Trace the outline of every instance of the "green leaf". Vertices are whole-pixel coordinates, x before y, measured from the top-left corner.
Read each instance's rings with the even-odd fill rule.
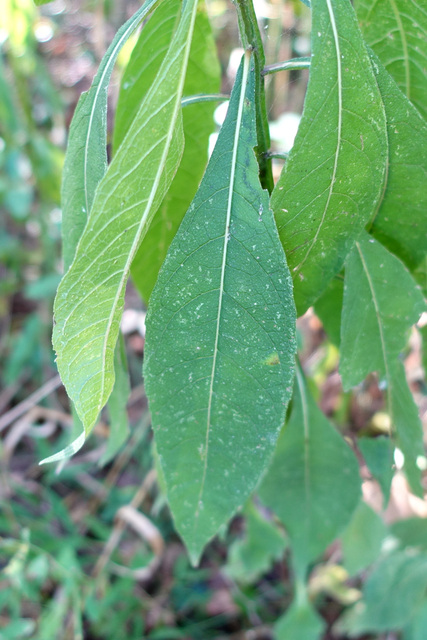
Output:
[[[121,79],[120,88],[115,115],[112,145],[114,155],[123,141],[139,109],[142,100],[153,83],[168,50],[179,19],[181,4],[180,0],[164,0],[152,14],[142,30],[133,49],[128,63]]]
[[[292,151],[272,195],[272,205],[280,235],[294,280],[297,310],[301,314],[320,296],[329,282],[341,269],[354,240],[374,213],[383,189],[387,157],[386,119],[378,86],[351,4],[349,0],[312,0],[312,62],[303,115]]]
[[[427,95],[426,72],[427,48],[427,14],[425,0],[355,0],[354,4],[365,40],[373,49],[394,79],[403,93],[409,98],[423,116],[427,120]]]
[[[250,501],[243,512],[246,518],[246,534],[244,538],[236,540],[230,547],[227,564],[225,568],[226,575],[244,584],[253,583],[264,573],[268,570],[273,562],[281,557],[286,547],[286,540],[285,536],[275,523],[266,519]]]
[[[106,450],[99,463],[102,466],[108,463],[116,454],[129,437],[130,433],[127,411],[127,403],[130,393],[130,385],[124,339],[121,333],[119,339],[116,345],[114,359],[115,381],[114,387],[108,402],[108,408],[110,420],[110,432]]]
[[[246,500],[255,487],[272,454],[284,417],[292,385],[295,348],[295,318],[290,277],[269,206],[268,193],[261,188],[253,148],[256,144],[254,98],[254,72],[248,52],[238,74],[226,118],[200,187],[173,242],[152,294],[148,313],[144,373],[159,459],[164,471],[168,497],[177,530],[185,541],[193,563],[197,563],[204,546]]]
[[[301,605],[293,604],[286,612],[276,623],[274,629],[274,636],[275,640],[288,640],[296,638],[303,640],[320,640],[326,627],[325,621],[316,613],[311,604],[308,601]]]
[[[53,1],[54,0],[34,0],[35,5],[37,6],[41,6],[45,4],[47,4]]]
[[[401,629],[410,620],[422,603],[427,585],[427,555],[416,555],[399,551],[382,558],[368,578],[363,589],[363,599],[358,603],[342,618],[338,626],[340,631],[349,633],[352,638],[368,632],[378,632]]]
[[[380,485],[383,495],[383,507],[386,508],[389,500],[392,480],[394,475],[393,466],[393,451],[394,447],[387,436],[380,436],[373,438],[360,438],[357,443],[369,470]]]
[[[183,124],[185,147],[180,166],[168,192],[156,214],[133,262],[131,271],[133,280],[144,300],[148,301],[171,242],[197,190],[207,162],[209,137],[214,129],[213,113],[216,105],[212,102],[200,102],[183,108]],[[184,89],[184,95],[193,95],[199,93],[214,94],[220,90],[220,70],[215,44],[205,6],[201,3],[197,14]]]
[[[343,276],[339,275],[334,278],[330,281],[322,295],[318,298],[314,306],[315,312],[321,321],[326,332],[330,340],[335,346],[339,347],[340,343],[341,319],[341,315],[343,302],[344,284]]]
[[[357,242],[347,261],[346,266],[341,334],[341,355],[340,370],[344,388],[348,389],[362,381],[369,372],[376,371],[387,380],[388,396],[388,409],[395,432],[397,443],[405,457],[405,470],[413,490],[420,494],[419,478],[420,473],[416,466],[416,457],[423,454],[422,430],[416,407],[406,381],[403,367],[398,358],[406,343],[406,330],[416,321],[425,308],[425,302],[420,290],[403,264],[380,244],[364,232]]]
[[[107,170],[106,134],[107,92],[113,68],[120,50],[132,33],[161,0],[147,0],[144,4],[119,30],[103,58],[90,90],[81,95],[71,124],[64,167],[61,197],[62,209],[62,229],[64,269],[67,271],[74,257],[77,244],[81,237],[91,208],[96,188]]]
[[[343,562],[343,566],[351,576],[361,572],[376,561],[380,554],[384,540],[388,533],[387,528],[378,514],[373,511],[363,500],[361,500],[348,526],[345,530],[341,538],[342,542]]]
[[[413,618],[409,624],[405,629],[401,640],[425,640],[425,636],[427,627],[427,598],[425,598],[424,601],[415,614]]]
[[[394,522],[390,528],[391,534],[398,539],[401,547],[416,547],[423,551],[427,552],[427,519],[414,517]]]
[[[114,352],[119,330],[126,284],[132,260],[154,214],[170,184],[180,160],[183,144],[180,104],[197,4],[195,0],[187,0],[184,6],[179,26],[154,83],[147,94],[125,138],[97,190],[88,221],[78,246],[74,261],[59,287],[55,304],[55,324],[53,339],[60,374],[69,395],[73,401],[88,435],[111,392],[114,382]]]
[[[371,54],[374,69],[386,112],[389,147],[389,162],[386,187],[377,213],[369,231],[412,270],[425,258],[427,243],[427,190],[425,186],[427,171],[427,124],[407,98],[402,94],[392,77],[388,74],[376,56]]]
[[[298,575],[303,576],[308,565],[317,558],[338,535],[348,522],[359,501],[360,495],[360,483],[357,459],[349,447],[322,413],[309,393],[301,372],[297,369],[297,375],[291,413],[289,421],[281,435],[272,463],[259,491],[260,499],[276,513],[287,529]]]

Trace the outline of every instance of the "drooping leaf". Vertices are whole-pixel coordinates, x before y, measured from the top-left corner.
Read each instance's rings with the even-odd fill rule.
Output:
[[[226,118],[200,187],[173,242],[152,294],[148,313],[144,373],[159,459],[164,471],[168,497],[177,530],[185,541],[193,563],[197,562],[206,543],[246,500],[255,487],[272,454],[284,417],[291,390],[295,349],[295,311],[292,299],[291,280],[269,206],[268,193],[261,188],[253,148],[256,144],[254,100],[254,72],[248,52],[239,70]]]
[[[61,198],[62,208],[62,229],[64,269],[67,271],[75,255],[76,247],[85,226],[92,204],[96,188],[107,170],[106,133],[107,95],[108,87],[115,62],[122,47],[144,18],[159,4],[160,0],[147,0],[143,5],[119,30],[103,58],[90,90],[81,95],[71,124],[64,167]]]
[[[342,542],[343,562],[343,566],[352,577],[376,562],[380,555],[383,543],[388,531],[380,516],[373,511],[363,500],[361,500],[348,526],[345,530],[341,538]]]
[[[286,537],[274,522],[267,520],[250,501],[243,512],[246,518],[246,527],[245,538],[236,540],[230,547],[227,564],[225,568],[226,575],[244,584],[249,584],[256,581],[261,575],[267,571],[273,562],[281,557],[286,546]]]
[[[319,297],[329,282],[341,269],[354,240],[374,213],[383,189],[387,157],[387,137],[385,115],[378,87],[367,51],[357,24],[356,18],[349,0],[312,0],[312,59],[303,115],[292,151],[273,193],[271,202],[294,282],[297,310],[301,314]]]
[[[364,37],[396,82],[401,90],[419,110],[423,117],[427,119],[427,86],[426,82],[427,62],[427,13],[425,0],[355,0],[354,4]]]
[[[393,466],[393,446],[388,436],[380,436],[375,438],[362,438],[358,440],[358,446],[364,458],[369,470],[380,485],[383,495],[383,507],[386,508],[389,500],[392,480],[394,475]]]
[[[130,384],[125,347],[124,339],[122,334],[120,334],[115,349],[114,363],[115,379],[115,383],[110,397],[108,403],[108,409],[110,421],[110,432],[106,450],[99,463],[101,466],[107,464],[116,454],[129,437],[130,431],[128,417],[126,407],[130,392]]]
[[[360,487],[358,464],[354,454],[317,406],[308,390],[302,374],[298,369],[291,413],[288,423],[282,433],[270,468],[260,487],[259,494],[262,501],[273,510],[284,524],[289,535],[297,575],[303,576],[308,565],[320,555],[348,523],[359,501]]]
[[[344,388],[348,389],[362,381],[369,372],[376,371],[387,380],[388,408],[397,442],[405,457],[405,470],[413,490],[420,494],[419,477],[420,473],[416,466],[416,457],[423,454],[422,430],[416,407],[406,381],[404,369],[398,358],[405,345],[407,331],[425,309],[425,303],[422,294],[404,265],[377,241],[363,232],[348,258],[346,266],[341,333],[341,355],[340,370]]]
[[[74,402],[87,434],[91,430],[114,385],[114,351],[118,335],[126,283],[132,260],[154,214],[170,184],[179,162],[183,147],[182,127],[180,105],[192,32],[197,6],[196,0],[187,0],[182,11],[180,22],[166,57],[122,144],[97,190],[88,221],[78,246],[76,255],[71,267],[60,284],[55,304],[55,324],[53,337],[59,371],[69,396]]]
[[[363,599],[352,608],[339,623],[338,627],[341,632],[347,632],[352,638],[368,632],[380,632],[400,629],[409,622],[421,605],[427,585],[427,557],[424,553],[416,555],[403,551],[397,551],[381,559],[367,580],[363,588]]]
[[[348,389],[362,381],[371,371],[377,371],[382,375],[387,374],[387,367],[396,360],[406,345],[407,331],[419,318],[426,306],[420,290],[403,264],[379,243],[364,232],[357,242],[346,263],[341,339],[341,353],[340,372],[342,377],[344,388]]]
[[[209,135],[214,131],[213,111],[216,105],[212,102],[200,102],[184,107],[183,112],[183,125],[185,144],[180,166],[167,194],[155,215],[148,231],[135,257],[131,270],[132,278],[144,300],[148,301],[160,268],[163,263],[172,240],[195,194],[207,163]],[[204,2],[199,4],[184,87],[184,95],[188,96],[201,93],[212,94],[219,92],[220,78],[220,69],[216,52],[216,48]]]
[[[389,144],[389,157],[386,187],[377,213],[369,231],[412,270],[425,258],[427,250],[427,190],[425,186],[427,171],[427,123],[407,98],[401,92],[391,76],[386,71],[377,57],[371,52],[373,65],[380,90],[387,118],[387,128]],[[427,73],[427,44],[426,46],[426,75]]]

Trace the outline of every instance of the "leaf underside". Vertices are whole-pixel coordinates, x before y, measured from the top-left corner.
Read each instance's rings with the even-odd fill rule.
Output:
[[[368,54],[349,0],[312,0],[312,62],[303,115],[293,149],[272,195],[271,203],[294,282],[297,309],[300,315],[319,297],[333,276],[340,271],[354,240],[374,213],[383,189],[387,156],[387,138],[385,115],[380,95]]]
[[[126,284],[132,260],[154,214],[171,182],[180,160],[183,147],[182,127],[180,106],[191,37],[197,6],[196,0],[189,0],[184,7],[180,22],[168,53],[122,144],[98,187],[87,224],[79,243],[73,263],[60,284],[55,303],[55,324],[53,338],[59,371],[70,398],[74,402],[87,434],[92,429],[100,411],[108,399],[114,384],[114,352],[119,330]]]
[[[295,348],[295,310],[293,305],[291,280],[269,206],[268,193],[261,188],[253,148],[256,144],[254,101],[254,68],[247,52],[238,74],[226,118],[200,187],[172,244],[151,297],[147,321],[144,375],[157,448],[167,487],[168,499],[177,529],[187,545],[193,563],[197,563],[204,546],[246,500],[255,487],[272,454],[291,393]]]
[[[213,114],[215,107],[214,102],[200,102],[183,108],[183,129],[185,141],[184,151],[179,168],[165,197],[155,215],[148,231],[136,255],[131,268],[132,279],[144,300],[148,301],[172,240],[197,190],[207,164],[209,136],[214,130]],[[200,2],[195,24],[184,88],[184,96],[201,93],[214,94],[219,91],[221,73],[212,31],[204,2]]]

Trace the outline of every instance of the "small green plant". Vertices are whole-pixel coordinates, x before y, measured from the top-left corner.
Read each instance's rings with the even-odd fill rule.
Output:
[[[427,12],[423,2],[356,0],[312,0],[312,59],[296,59],[266,67],[262,40],[251,0],[234,0],[244,52],[212,157],[207,157],[208,139],[214,128],[213,110],[219,95],[220,72],[205,4],[196,0],[148,0],[115,36],[89,91],[81,96],[70,131],[62,188],[64,276],[57,292],[53,341],[60,374],[82,427],[82,433],[68,448],[45,461],[61,460],[81,448],[107,402],[113,415],[121,416],[129,394],[119,332],[126,285],[130,275],[148,306],[144,375],[155,439],[158,477],[167,497],[175,526],[196,566],[207,543],[256,494],[277,515],[288,533],[295,579],[295,603],[276,626],[277,638],[318,638],[325,625],[310,605],[305,584],[309,569],[326,547],[346,529],[361,503],[359,470],[355,453],[318,408],[301,366],[296,363],[297,344],[296,319],[313,306],[340,352],[340,371],[344,388],[349,391],[375,370],[386,388],[391,437],[360,448],[386,488],[396,447],[412,491],[422,497],[421,471],[425,463],[421,425],[401,359],[409,329],[426,309],[425,294],[427,222],[427,142],[426,105]],[[426,610],[425,550],[416,545],[416,556],[397,549],[377,566],[366,585],[366,596],[342,623],[349,634],[407,627],[405,638],[414,640]],[[310,78],[296,141],[278,180],[274,185],[264,83],[267,74],[310,65]],[[117,55],[128,38],[148,16],[122,80],[112,143],[112,162],[107,166],[106,135],[107,89]],[[395,607],[389,617],[382,604],[399,574],[408,579],[410,607]],[[117,420],[114,437],[121,444],[125,421]],[[276,555],[281,535],[273,529]],[[247,551],[237,548],[235,558]]]

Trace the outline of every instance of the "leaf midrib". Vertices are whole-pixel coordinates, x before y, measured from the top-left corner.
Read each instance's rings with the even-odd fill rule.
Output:
[[[233,147],[230,180],[224,237],[219,294],[219,299],[215,338],[214,350],[208,401],[207,416],[207,422],[205,439],[204,462],[203,473],[200,487],[197,508],[195,514],[195,523],[194,530],[197,530],[199,514],[203,496],[206,479],[208,464],[209,441],[211,425],[211,418],[213,391],[216,369],[223,297],[229,234],[234,191],[234,186],[240,135],[240,131],[243,114],[243,110],[251,56],[251,52],[246,50],[245,55],[242,77],[242,83],[238,109]]]
[[[329,205],[333,192],[336,176],[340,151],[342,132],[342,75],[341,52],[337,27],[333,10],[331,0],[326,0],[334,39],[337,59],[337,75],[338,97],[338,113],[337,136],[337,143],[335,153],[334,166],[328,196],[321,219],[312,242],[303,258],[295,270],[298,273],[302,268],[317,241],[319,235],[326,217]]]
[[[366,276],[371,293],[376,315],[380,335],[381,349],[383,354],[383,358],[388,389],[387,398],[387,402],[388,410],[393,424],[391,396],[392,386],[392,380],[389,369],[385,339],[383,329],[380,309],[376,295],[375,288],[362,250],[358,241],[355,245],[358,251],[362,266]]]
[[[138,247],[141,234],[143,228],[157,192],[169,151],[179,110],[181,107],[181,96],[184,84],[186,69],[186,65],[183,65],[180,76],[172,116],[166,138],[166,142],[153,185],[143,215],[129,255],[124,267],[122,276],[119,282],[116,295],[113,302],[108,320],[102,351],[102,362],[105,362],[108,340],[113,322],[116,308],[126,282],[130,267]],[[97,410],[98,415],[101,410],[104,402],[105,379],[106,369],[104,365],[102,369],[101,388]],[[189,32],[191,35],[193,28],[198,4],[197,0],[193,0],[192,14],[190,19]],[[186,39],[184,47],[184,59],[188,59],[191,42],[190,35]]]
[[[109,59],[99,80],[90,115],[87,133],[85,143],[85,149],[83,170],[84,176],[83,182],[85,199],[86,211],[87,216],[89,216],[89,204],[88,181],[87,177],[88,173],[88,158],[92,128],[94,117],[97,110],[97,103],[99,95],[103,86],[104,80],[109,71],[110,67],[114,66],[117,52],[122,48],[122,44],[135,29],[139,22],[153,6],[161,2],[161,0],[152,0],[152,2],[146,5],[145,4],[139,9],[126,30],[111,52]]]

